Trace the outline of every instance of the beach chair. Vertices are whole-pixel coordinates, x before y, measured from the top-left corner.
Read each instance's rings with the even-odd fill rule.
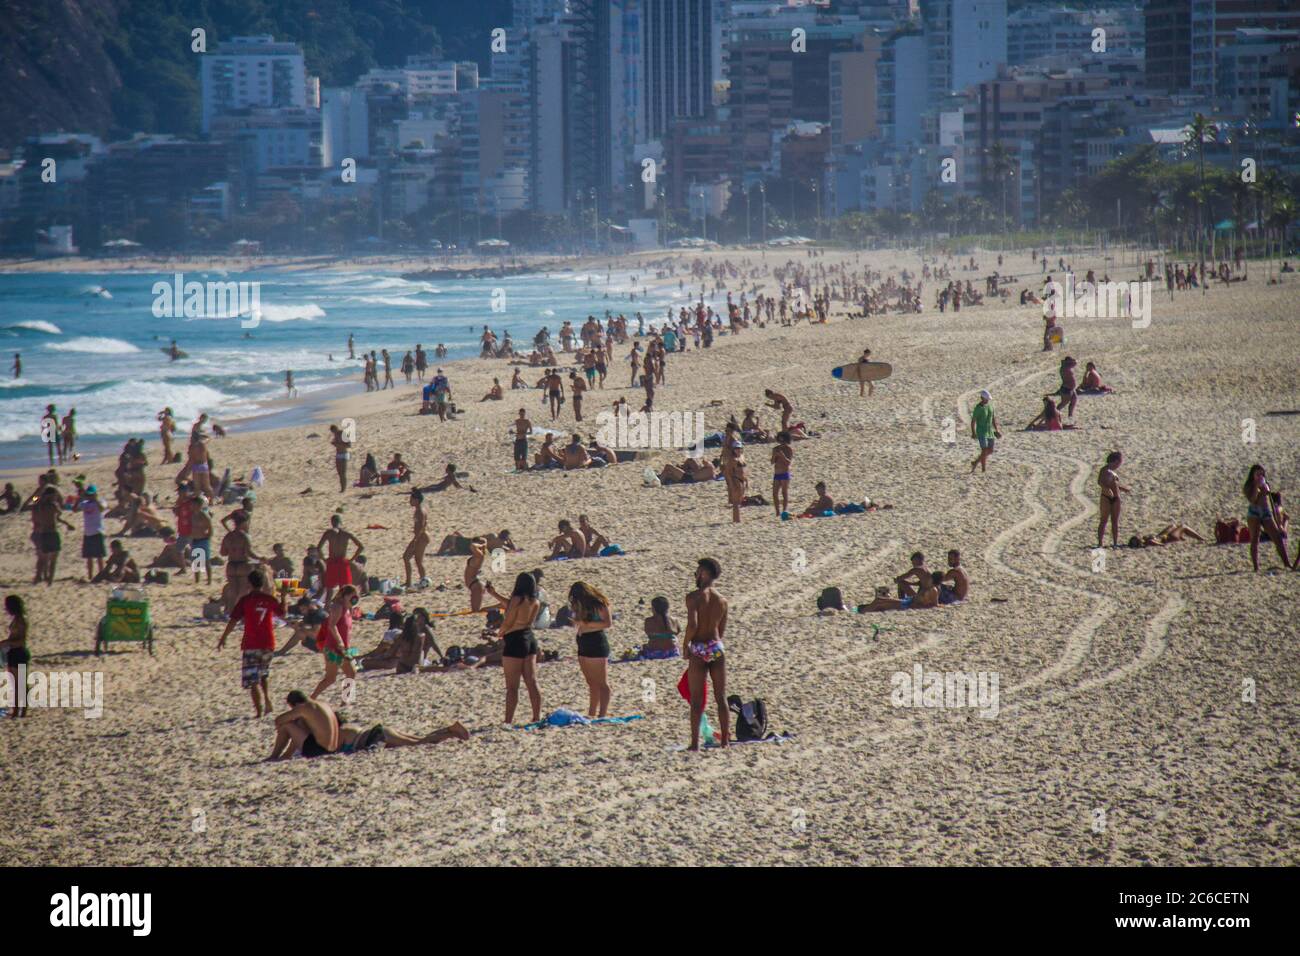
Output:
[[[96,656],[100,656],[105,646],[112,642],[138,642],[144,644],[149,653],[153,655],[154,630],[151,618],[149,602],[143,587],[116,588],[108,598],[106,613],[98,622],[94,650]]]

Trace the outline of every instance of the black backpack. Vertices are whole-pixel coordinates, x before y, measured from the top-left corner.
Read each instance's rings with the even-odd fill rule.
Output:
[[[842,594],[839,588],[833,587],[827,587],[819,596],[817,600],[817,607],[819,611],[827,609],[844,610],[845,606]]]
[[[735,716],[735,729],[734,733],[736,741],[750,741],[764,739],[767,735],[767,715],[765,703],[762,699],[757,698],[745,704],[738,695],[730,695],[727,700],[729,709]]]

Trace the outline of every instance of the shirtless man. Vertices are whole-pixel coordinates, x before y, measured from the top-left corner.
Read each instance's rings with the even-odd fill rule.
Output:
[[[815,486],[818,496],[808,507],[804,513],[815,515],[821,515],[824,511],[833,510],[834,506],[833,498],[827,494],[827,484],[823,481],[818,481]]]
[[[781,411],[781,430],[789,431],[790,422],[793,412],[793,406],[785,396],[770,389],[764,389],[764,395],[768,400],[766,404],[770,407]]]
[[[554,436],[548,433],[544,438],[543,443],[534,457],[536,468],[543,469],[558,466],[562,467],[565,461],[554,449]]]
[[[405,746],[438,744],[450,739],[470,740],[470,733],[461,723],[457,722],[421,737],[414,736],[379,723],[369,726],[345,721],[339,728],[339,753],[351,753],[378,748],[382,744],[384,749]]]
[[[360,556],[364,548],[362,542],[342,526],[342,516],[336,513],[330,518],[330,527],[322,533],[317,546],[325,555],[325,603],[330,603],[335,588],[339,588],[352,584],[351,561]],[[348,543],[356,544],[351,560],[348,556]]]
[[[61,524],[73,531],[76,526],[63,517],[58,488],[52,485],[45,485],[31,508],[32,532],[31,536],[36,552],[35,574],[33,584],[43,581],[48,585],[52,585],[61,543],[57,525]]]
[[[330,425],[331,436],[330,441],[335,451],[336,472],[339,480],[340,492],[346,492],[348,463],[350,459],[351,442],[346,440],[340,427],[336,425]]]
[[[413,508],[413,536],[402,556],[405,569],[405,587],[409,589],[412,584],[412,562],[413,560],[422,582],[427,577],[424,564],[424,555],[429,543],[427,524],[427,515],[423,506],[424,494],[418,490],[413,490],[408,498]]]
[[[562,378],[555,368],[547,369],[547,373],[543,380],[543,386],[546,390],[551,419],[553,422],[558,416],[563,398],[564,387]]]
[[[552,560],[562,557],[572,559],[586,557],[587,541],[581,532],[573,528],[571,522],[566,519],[561,519],[558,524],[559,534],[549,542],[551,552],[546,560]]]
[[[109,556],[100,572],[92,579],[92,583],[110,582],[115,583],[140,583],[140,574],[138,565],[120,540],[114,540],[110,543]]]
[[[948,568],[942,575],[942,582],[952,581],[951,587],[945,583],[939,584],[939,603],[948,604],[964,601],[969,593],[969,581],[964,570],[960,565],[960,552],[955,549],[947,551],[947,560]]]
[[[598,555],[601,550],[610,544],[609,540],[589,523],[587,515],[579,514],[579,529],[586,543],[585,554],[591,556]]]
[[[777,437],[777,444],[770,455],[774,471],[772,488],[773,492],[773,503],[776,515],[779,518],[783,512],[789,512],[789,489],[793,452],[790,443],[790,435],[783,430]]]
[[[683,636],[681,653],[688,663],[687,679],[690,698],[690,751],[698,751],[700,724],[704,708],[706,679],[711,678],[718,711],[720,746],[728,746],[730,731],[730,716],[726,696],[724,638],[727,622],[728,602],[712,588],[721,573],[719,563],[711,558],[701,558],[695,572],[695,589],[686,596],[687,624]]]
[[[268,762],[292,757],[299,749],[304,757],[313,758],[337,752],[339,748],[339,722],[334,712],[328,705],[307,697],[301,690],[293,690],[287,695],[288,711],[275,717],[276,737]]]
[[[470,542],[470,551],[464,571],[464,584],[469,591],[471,610],[477,612],[482,609],[482,603],[485,588],[485,584],[481,576],[481,571],[487,555],[487,541],[485,537],[477,537]]]
[[[520,408],[518,417],[514,423],[515,433],[513,451],[515,466],[518,471],[528,471],[528,437],[531,432],[532,424],[528,417],[524,408]]]
[[[1105,529],[1109,521],[1111,527],[1113,547],[1118,547],[1119,525],[1121,506],[1121,493],[1128,493],[1129,489],[1119,484],[1117,470],[1122,463],[1122,454],[1116,450],[1108,455],[1105,466],[1099,471],[1098,482],[1100,489],[1098,539],[1097,548],[1103,547]]]
[[[582,422],[582,412],[581,414],[583,396],[586,389],[586,383],[574,372],[570,372],[569,375],[575,418],[578,422]]]
[[[588,467],[591,463],[591,458],[582,442],[580,435],[574,434],[570,443],[563,448],[563,463],[566,470],[582,469]]]
[[[463,485],[459,483],[456,474],[456,467],[455,463],[448,463],[443,477],[438,481],[419,489],[423,493],[438,493],[453,487],[476,494],[476,489],[467,484]]]
[[[911,568],[894,579],[896,585],[898,597],[903,598],[915,596],[920,589],[928,586],[932,576],[930,571],[926,568],[923,554],[918,551],[911,555]],[[911,583],[915,581],[915,586]]]
[[[260,562],[265,560],[254,552],[251,539],[247,532],[248,520],[246,515],[236,511],[233,530],[224,535],[219,551],[226,561],[227,596],[228,600],[223,601],[225,613],[229,614],[235,603],[249,591],[247,576],[252,567],[252,561]]]
[[[860,397],[874,394],[874,382],[859,380],[859,391]],[[871,350],[868,348],[864,348],[862,355],[858,361],[858,365],[864,365],[871,362]]]
[[[940,584],[944,576],[938,572],[934,572],[918,583],[918,590],[916,594],[896,599],[878,595],[870,604],[858,606],[858,612],[878,612],[894,610],[931,609],[938,607],[940,603]]]

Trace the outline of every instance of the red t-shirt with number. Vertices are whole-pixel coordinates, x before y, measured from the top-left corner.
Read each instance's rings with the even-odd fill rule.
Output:
[[[242,619],[244,623],[244,631],[240,650],[275,650],[274,618],[284,619],[278,602],[267,594],[259,592],[254,592],[241,598],[232,610],[233,619]]]

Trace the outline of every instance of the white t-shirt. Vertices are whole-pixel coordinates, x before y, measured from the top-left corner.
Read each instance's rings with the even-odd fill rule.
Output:
[[[82,499],[78,506],[78,510],[82,512],[84,524],[84,534],[89,537],[103,532],[103,512],[102,507],[97,499]]]

